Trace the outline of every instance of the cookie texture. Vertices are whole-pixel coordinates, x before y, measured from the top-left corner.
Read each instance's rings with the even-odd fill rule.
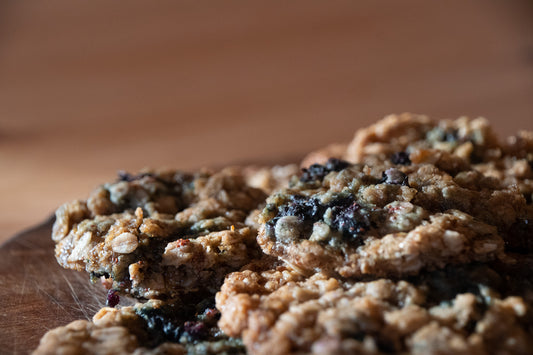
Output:
[[[354,353],[465,354],[528,354],[533,347],[532,209],[533,143],[531,132],[520,132],[501,144],[486,120],[465,118],[435,122],[424,116],[405,114],[390,116],[358,132],[348,146],[328,147],[305,157],[302,173],[291,181],[289,187],[270,195],[259,219],[261,223],[258,240],[263,251],[284,261],[285,265],[263,270],[246,270],[230,274],[217,295],[217,306],[222,312],[220,327],[232,336],[241,336],[251,354],[350,354]]]
[[[214,307],[213,303],[209,298],[197,303],[190,300],[181,300],[163,301],[151,300],[146,303],[118,309],[107,307],[103,308],[94,316],[92,321],[84,320],[77,320],[65,326],[51,330],[41,339],[39,347],[34,351],[34,355],[47,354],[136,354],[140,355],[157,354],[174,354],[178,355],[193,354],[205,355],[218,354],[245,354],[244,346],[239,339],[230,338],[220,331],[217,325],[219,313]]]
[[[101,186],[93,192],[87,201],[77,201],[63,205],[57,212],[52,237],[56,244],[56,258],[62,267],[78,270],[86,270],[95,278],[103,277],[108,279],[111,288],[143,298],[172,297],[184,292],[194,292],[203,289],[214,293],[228,272],[237,270],[259,255],[253,228],[244,223],[248,215],[263,203],[266,195],[262,190],[248,186],[240,169],[226,169],[215,173],[205,171],[194,174],[175,172],[148,172],[133,176],[126,174],[120,176],[119,181]]]
[[[342,157],[350,161],[372,164],[377,161],[404,163],[408,162],[433,164],[442,169],[456,173],[468,167],[475,172],[480,172],[484,177],[493,178],[508,188],[522,195],[528,207],[529,211],[515,223],[512,232],[507,235],[506,242],[507,248],[514,251],[532,252],[531,238],[526,237],[533,233],[531,219],[533,204],[533,132],[523,131],[500,141],[487,120],[482,118],[470,119],[463,117],[456,120],[433,121],[423,115],[403,114],[401,115],[390,115],[373,125],[358,131]]]
[[[323,164],[330,158],[342,159],[353,163],[380,164],[384,162],[403,164],[411,161],[415,163],[430,163],[446,170],[460,170],[469,166],[485,175],[497,178],[507,186],[516,186],[527,201],[531,204],[533,189],[533,132],[522,131],[501,141],[490,125],[489,121],[483,118],[472,119],[465,117],[453,120],[432,120],[427,116],[408,113],[396,115],[390,115],[372,125],[358,130],[350,144],[335,144],[310,153],[303,161],[302,166],[307,167],[315,163]]]
[[[531,295],[532,288],[531,275],[519,281],[517,276],[477,263],[460,266],[449,266],[441,270],[421,273],[416,277],[403,280],[391,279],[374,279],[370,281],[343,281],[318,273],[308,277],[282,269],[259,272],[247,271],[233,273],[229,275],[217,296],[217,306],[222,312],[220,327],[232,336],[241,336],[250,354],[380,354],[393,353],[426,354],[528,354],[533,346]],[[520,281],[522,288],[518,291],[513,285]]]
[[[414,274],[425,268],[440,268],[449,263],[465,263],[473,261],[487,261],[502,257],[507,239],[515,224],[528,217],[527,205],[521,194],[474,170],[465,170],[454,174],[430,164],[411,164],[351,165],[341,161],[332,160],[324,166],[315,165],[304,171],[300,179],[289,188],[270,196],[261,217],[262,225],[258,240],[265,253],[278,257],[308,274],[318,271],[344,277],[405,275]]]

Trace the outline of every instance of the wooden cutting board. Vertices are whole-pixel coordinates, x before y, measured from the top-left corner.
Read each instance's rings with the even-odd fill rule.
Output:
[[[0,313],[0,353],[17,354],[27,354],[36,348],[40,339],[48,330],[68,323],[77,319],[90,319],[105,304],[106,293],[101,285],[91,284],[86,273],[63,269],[57,263],[54,256],[54,246],[50,236],[53,223],[52,219],[42,224],[15,236],[0,247],[0,298],[2,302],[2,309]]]

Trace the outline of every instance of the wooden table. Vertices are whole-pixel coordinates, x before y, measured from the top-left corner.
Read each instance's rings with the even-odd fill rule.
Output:
[[[308,151],[334,141],[349,140],[355,130],[389,113],[408,111],[425,113],[437,118],[465,115],[489,117],[503,137],[520,128],[533,129],[533,12],[529,1],[377,1],[203,2],[116,2],[102,1],[74,2],[63,0],[28,2],[12,0],[0,2],[0,241],[4,241],[16,232],[45,220],[61,202],[84,197],[99,183],[114,179],[117,169],[135,171],[144,167],[176,167],[185,169],[243,161],[275,162],[298,158]]]

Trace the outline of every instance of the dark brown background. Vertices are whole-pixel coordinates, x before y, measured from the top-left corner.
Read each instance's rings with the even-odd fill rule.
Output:
[[[355,130],[389,113],[409,111],[428,114],[434,117],[487,116],[504,137],[520,128],[533,129],[533,15],[531,1],[492,1],[304,1],[276,2],[196,1],[128,2],[51,0],[38,2],[1,1],[0,11],[0,242],[22,229],[45,220],[58,205],[67,200],[85,197],[96,184],[113,179],[118,168],[134,171],[146,166],[190,168],[242,161],[281,161],[302,156],[305,152],[333,141],[349,140]]]

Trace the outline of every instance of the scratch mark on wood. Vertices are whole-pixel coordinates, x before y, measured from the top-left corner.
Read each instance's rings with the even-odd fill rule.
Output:
[[[76,292],[69,279],[63,274],[62,275],[68,286],[71,292],[71,295],[79,309],[87,320],[91,320],[91,318],[85,309],[80,301]]]
[[[23,281],[21,288],[20,294],[21,296],[25,294],[26,286],[28,275],[28,268],[25,264],[24,266],[24,270]],[[24,298],[23,297],[19,297],[19,304],[21,304],[24,300]]]
[[[49,300],[59,307],[63,311],[68,314],[69,312],[65,309],[64,305],[60,302],[54,297],[44,289],[40,287],[38,283],[36,283],[36,287],[37,291],[47,296]]]

